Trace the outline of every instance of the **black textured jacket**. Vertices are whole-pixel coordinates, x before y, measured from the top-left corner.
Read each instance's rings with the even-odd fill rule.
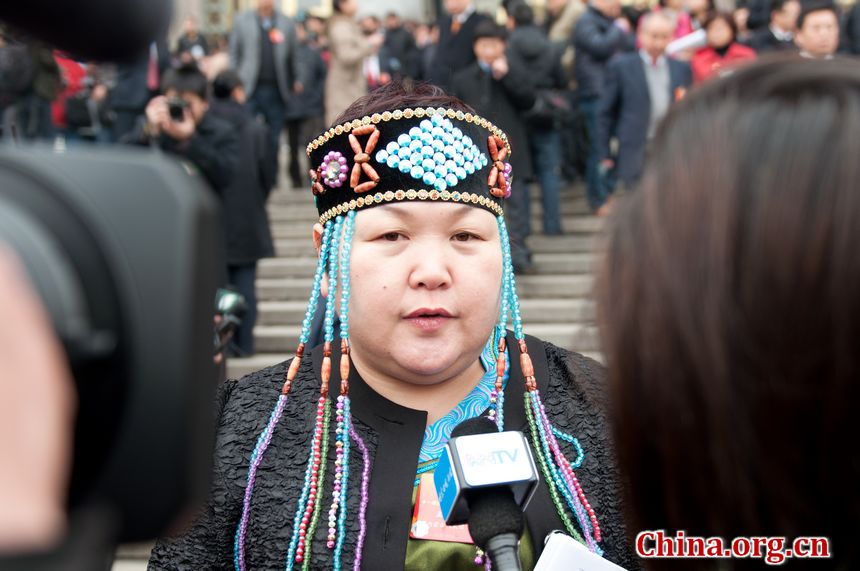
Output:
[[[222,391],[211,498],[192,528],[180,537],[159,541],[152,553],[148,569],[225,570],[233,568],[234,535],[241,512],[250,455],[279,395],[288,363],[283,363],[236,381],[228,381]],[[557,427],[578,437],[586,457],[577,475],[600,521],[606,558],[629,569],[639,568],[625,537],[612,448],[606,423],[603,368],[596,362],[534,338],[527,338],[538,384],[549,417]],[[426,412],[405,408],[384,398],[367,386],[352,368],[350,379],[353,421],[368,446],[372,460],[363,569],[391,571],[404,567],[412,512],[413,483],[426,424]],[[283,416],[257,474],[246,543],[247,569],[284,569],[296,503],[302,487],[320,383],[321,346],[303,361]],[[553,530],[563,529],[543,480],[526,511],[527,526],[538,556],[545,536]],[[518,359],[512,357],[505,399],[505,429],[526,430],[523,378]],[[331,551],[326,548],[324,525],[320,525],[311,548],[311,569],[329,569]],[[349,513],[358,514],[361,455],[356,449],[350,458]],[[357,517],[348,518],[343,564],[352,567],[358,530]],[[331,486],[326,486],[322,506],[331,505]],[[333,370],[338,370],[339,352],[333,352]],[[509,333],[508,343],[514,356],[516,342]],[[334,447],[330,447],[329,462],[334,462]],[[333,398],[340,384],[331,383]]]

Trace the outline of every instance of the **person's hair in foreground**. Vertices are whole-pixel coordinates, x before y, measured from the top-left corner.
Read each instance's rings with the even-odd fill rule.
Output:
[[[660,130],[638,191],[620,206],[611,228],[607,258],[599,280],[601,333],[608,363],[619,468],[627,486],[630,532],[661,529],[705,536],[828,536],[839,568],[857,568],[860,525],[860,456],[856,439],[860,429],[860,210],[860,65],[852,62],[808,62],[793,60],[756,64],[703,88],[675,107]],[[697,560],[696,566],[716,565],[719,560]]]

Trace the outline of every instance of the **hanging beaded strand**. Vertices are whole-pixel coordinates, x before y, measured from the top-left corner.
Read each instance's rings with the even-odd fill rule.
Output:
[[[289,368],[279,398],[266,426],[258,437],[255,447],[251,455],[247,482],[243,500],[243,507],[234,542],[234,566],[237,571],[246,571],[245,557],[246,553],[245,544],[250,513],[251,501],[256,481],[256,475],[265,453],[271,443],[272,435],[282,416],[292,384],[298,371],[305,345],[309,337],[312,316],[316,311],[332,233],[333,223],[329,222],[325,226],[321,242],[321,249],[315,274],[314,284],[309,298],[307,311],[303,323],[296,355]]]
[[[331,340],[333,336],[334,301],[338,280],[338,254],[343,221],[343,217],[337,217],[334,222],[333,232],[328,257],[329,294],[327,298],[324,324],[326,340],[323,349],[323,360],[321,370],[321,387],[316,410],[315,427],[310,450],[306,475],[294,520],[294,527],[287,558],[287,570],[291,571],[294,562],[301,564],[303,569],[308,567],[311,553],[308,537],[312,541],[316,529],[325,474],[326,458],[322,453],[328,449],[331,404],[327,394],[331,372]]]
[[[509,306],[509,290],[505,277],[507,273],[505,269],[510,262],[510,250],[505,247],[503,237],[505,235],[504,216],[499,216],[496,221],[499,228],[500,241],[502,245],[503,269],[503,280],[501,290],[500,316],[496,331],[497,346],[496,377],[494,388],[491,394],[491,407],[489,413],[490,419],[495,421],[499,431],[504,431],[504,382],[507,364],[507,353],[506,340]]]
[[[355,212],[349,212],[346,216],[343,241],[341,248],[341,284],[340,325],[341,349],[340,371],[341,384],[337,404],[336,453],[334,487],[328,518],[327,548],[335,550],[333,556],[333,568],[337,571],[341,570],[341,560],[345,537],[346,516],[349,476],[351,413],[351,404],[348,391],[348,381],[350,372],[349,335],[350,264],[350,258],[355,216]]]
[[[505,286],[507,290],[515,337],[520,351],[520,362],[525,381],[525,406],[534,448],[556,509],[570,534],[580,540],[584,536],[584,543],[594,552],[601,554],[602,550],[595,544],[601,540],[600,528],[594,511],[589,504],[569,462],[560,447],[542,403],[534,374],[533,366],[524,337],[518,297],[516,291],[516,283],[510,256],[510,241],[504,221],[500,219],[499,223],[505,262]],[[565,509],[565,503],[576,516],[582,532],[582,536],[575,532]],[[559,495],[565,499],[563,503]]]

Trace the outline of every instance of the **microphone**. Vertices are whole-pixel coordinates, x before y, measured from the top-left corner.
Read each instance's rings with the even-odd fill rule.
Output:
[[[498,432],[495,423],[485,417],[467,420],[455,427],[433,476],[443,517],[448,525],[468,524],[470,533],[476,545],[488,553],[496,570],[503,571],[519,571],[518,543],[524,529],[524,510],[536,490],[538,480],[537,471],[531,451],[523,434],[516,431]]]

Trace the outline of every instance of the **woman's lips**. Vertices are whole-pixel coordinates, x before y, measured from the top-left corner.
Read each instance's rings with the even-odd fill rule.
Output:
[[[432,316],[426,315],[425,316],[407,317],[406,321],[421,331],[431,333],[439,330],[452,318],[439,315]]]
[[[424,332],[435,332],[442,328],[448,320],[452,319],[452,314],[443,308],[421,308],[412,312],[405,317],[405,320],[418,329]]]

